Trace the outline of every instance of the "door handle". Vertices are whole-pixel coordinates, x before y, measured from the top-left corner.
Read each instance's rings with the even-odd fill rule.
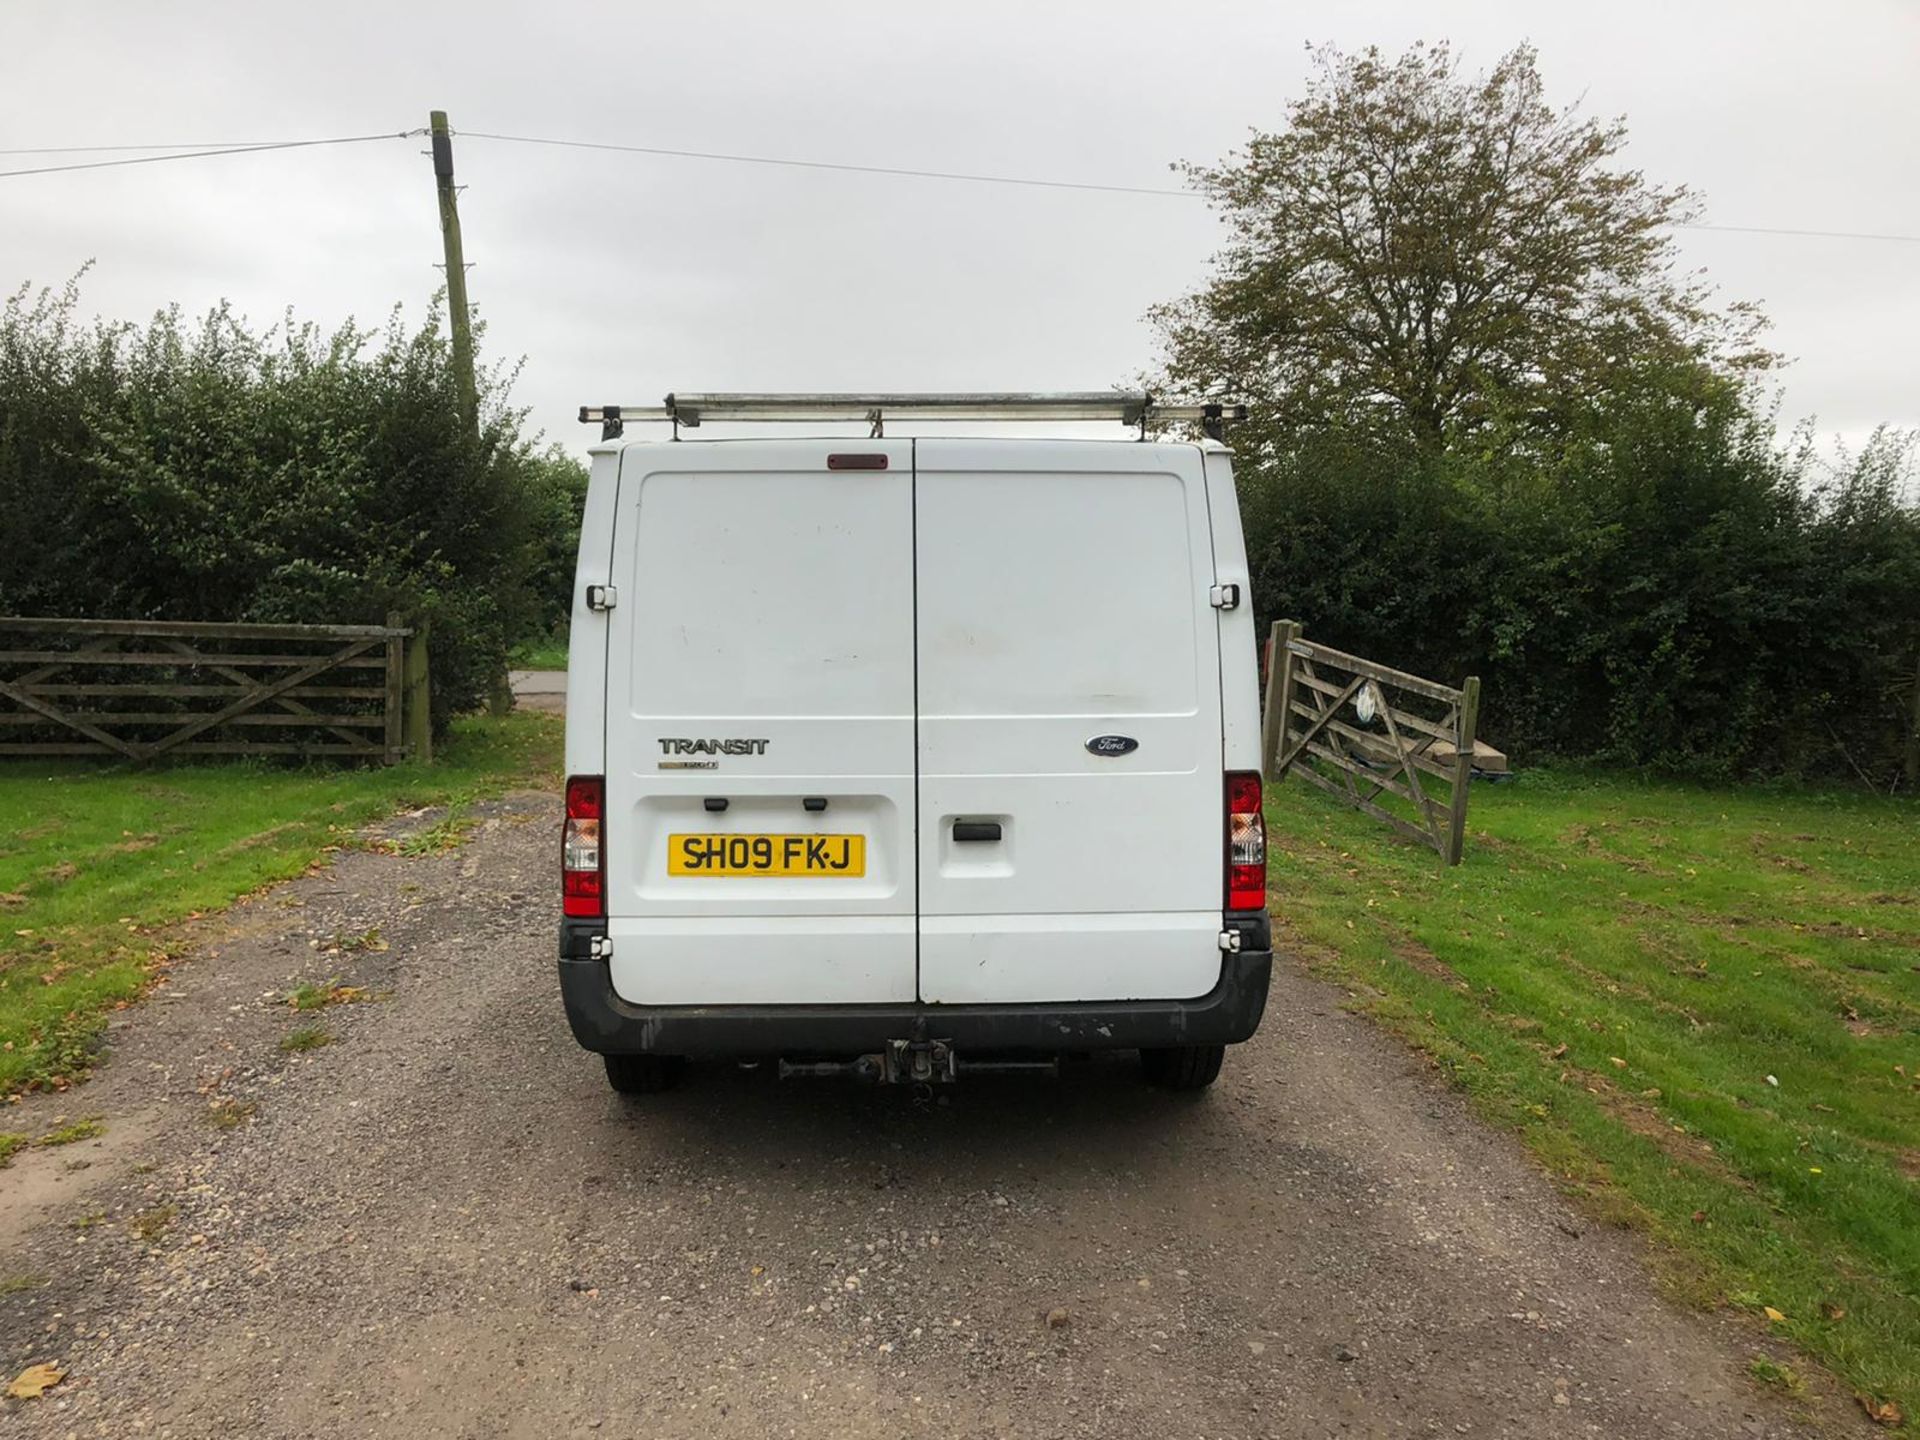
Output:
[[[966,821],[956,820],[953,825],[953,839],[957,842],[984,842],[999,841],[1002,837],[1002,828],[999,822],[985,821]]]

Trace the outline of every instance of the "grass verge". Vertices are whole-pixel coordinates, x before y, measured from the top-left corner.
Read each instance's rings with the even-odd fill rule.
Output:
[[[1562,1184],[1596,1214],[1652,1236],[1668,1288],[1695,1304],[1736,1306],[1820,1360],[1876,1406],[1920,1412],[1920,805],[1865,796],[1713,789],[1539,772],[1474,794],[1467,862],[1453,871],[1298,781],[1274,787],[1268,805],[1274,914],[1310,968],[1345,985],[1361,1008],[1420,1048],[1493,1119],[1515,1130]]]
[[[277,766],[258,762],[196,765],[154,770],[54,762],[0,764],[0,1096],[35,1087],[60,1086],[85,1073],[106,1012],[133,1002],[168,956],[169,927],[302,872],[368,822],[399,809],[431,804],[463,805],[519,784],[555,782],[560,764],[561,724],[552,714],[516,713],[500,719],[457,720],[434,765],[368,769]]]
[[[515,669],[542,670],[566,670],[568,662],[568,638],[564,633],[557,636],[525,642],[513,648],[509,655],[509,665]]]

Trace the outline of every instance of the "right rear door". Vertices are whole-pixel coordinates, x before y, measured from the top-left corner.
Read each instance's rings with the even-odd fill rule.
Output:
[[[915,457],[915,622],[919,828],[919,998],[957,1004],[1198,997],[1218,981],[1224,841],[1217,613],[1208,605],[1214,567],[1203,472],[1195,447],[1139,444],[1038,444],[1013,440],[918,440]],[[1106,735],[1123,740],[1089,750],[1089,742]]]

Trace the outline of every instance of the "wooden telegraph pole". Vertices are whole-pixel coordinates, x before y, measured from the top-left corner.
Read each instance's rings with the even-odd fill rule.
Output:
[[[477,392],[471,324],[454,173],[450,131],[446,112],[435,110],[430,113],[431,145],[443,242],[453,361],[463,424],[470,430],[477,430]]]

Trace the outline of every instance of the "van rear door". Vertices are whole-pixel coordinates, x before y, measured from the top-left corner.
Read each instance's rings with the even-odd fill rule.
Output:
[[[1219,979],[1224,835],[1218,619],[1208,600],[1215,573],[1201,454],[1194,446],[955,439],[918,441],[916,550],[920,781],[920,998],[945,1004],[1199,997]]]
[[[912,442],[815,440],[635,444],[622,451],[614,539],[615,608],[608,617],[606,862],[611,979],[618,996],[638,1005],[911,1002],[915,996],[913,516]]]

